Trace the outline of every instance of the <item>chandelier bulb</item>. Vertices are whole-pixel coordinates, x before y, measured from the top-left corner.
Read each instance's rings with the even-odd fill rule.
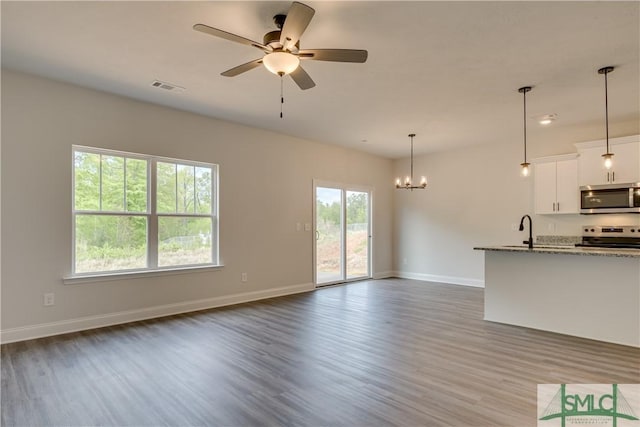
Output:
[[[526,163],[522,163],[521,166],[522,167],[521,172],[522,176],[526,177],[529,176],[530,170],[529,165],[530,167],[530,164],[525,162]]]
[[[613,165],[612,158],[613,154],[612,153],[608,153],[604,155],[603,154],[604,160],[604,165],[606,169],[611,169],[612,165]]]

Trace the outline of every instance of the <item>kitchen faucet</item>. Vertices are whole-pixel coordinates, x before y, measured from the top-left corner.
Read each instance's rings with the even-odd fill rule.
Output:
[[[529,222],[529,238],[527,242],[527,240],[523,241],[524,244],[528,244],[528,249],[533,249],[532,227],[532,221],[530,216],[528,215],[524,215],[521,219],[519,227],[519,230],[522,231],[524,230],[524,222],[525,218],[528,218]]]

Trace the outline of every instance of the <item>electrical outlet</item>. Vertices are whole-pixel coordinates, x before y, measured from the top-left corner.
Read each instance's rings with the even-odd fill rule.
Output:
[[[512,225],[511,223],[511,230],[514,231],[518,231],[518,228],[519,230],[518,224],[513,223]]]
[[[305,223],[304,227],[305,231],[311,231],[311,224],[309,223]]]
[[[43,305],[46,306],[51,306],[55,305],[55,294],[53,293],[47,293],[43,294]]]
[[[244,271],[241,275],[241,281],[243,282],[247,282],[248,278],[246,271],[245,273]]]
[[[300,222],[297,222],[296,225],[296,231],[298,231],[298,232],[302,230],[302,226]]]
[[[407,258],[403,258],[403,265],[407,265],[408,263],[408,262]]]
[[[555,224],[553,223],[549,223],[548,226],[548,231],[551,232],[555,232]]]

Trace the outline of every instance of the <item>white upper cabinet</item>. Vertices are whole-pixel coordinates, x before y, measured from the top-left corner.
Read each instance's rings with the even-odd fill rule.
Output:
[[[579,212],[578,163],[577,154],[548,157],[534,160],[534,182],[535,214],[574,214]]]
[[[604,168],[604,160],[602,157],[606,150],[606,143],[604,140],[576,144],[579,154],[579,185],[595,185],[640,182],[640,136],[636,136],[610,139],[609,143],[610,147],[609,151],[614,154],[612,158],[613,162],[611,169]]]

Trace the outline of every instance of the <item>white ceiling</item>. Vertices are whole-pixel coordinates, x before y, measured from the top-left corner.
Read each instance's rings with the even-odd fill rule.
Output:
[[[303,64],[318,86],[303,92],[287,77],[285,81],[284,119],[279,118],[279,79],[261,67],[234,78],[220,77],[222,71],[261,56],[258,50],[191,30],[194,23],[204,23],[260,42],[264,33],[275,29],[271,16],[288,11],[289,1],[264,2],[136,2],[122,1],[80,2],[40,2],[2,1],[2,66],[155,103],[317,141],[342,145],[394,158],[408,155],[408,133],[416,132],[416,154],[446,150],[479,143],[522,141],[522,96],[516,89],[527,84],[535,87],[527,96],[529,117],[556,112],[560,119],[545,131],[545,138],[578,136],[580,128],[604,124],[604,78],[595,71],[610,64],[617,68],[609,77],[610,123],[614,135],[616,123],[640,118],[640,2],[429,2],[307,1],[317,12],[301,40],[301,48],[341,48],[368,49],[369,58],[365,65],[309,61]],[[187,88],[184,93],[174,93],[150,87],[154,78]],[[540,132],[532,120],[530,132]]]

